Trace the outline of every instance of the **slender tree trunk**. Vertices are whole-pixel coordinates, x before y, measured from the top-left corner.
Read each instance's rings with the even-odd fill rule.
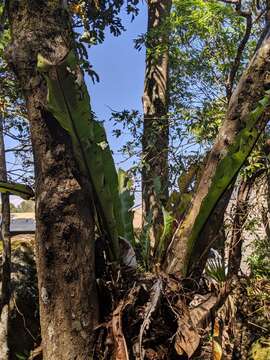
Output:
[[[0,315],[0,349],[1,359],[8,360],[9,356],[8,341],[8,325],[9,313],[10,291],[11,258],[11,250],[10,227],[10,211],[9,194],[1,194],[2,205],[2,209],[1,213],[2,217],[1,222],[1,239],[3,244],[2,259],[2,285],[1,292]],[[0,177],[1,181],[7,181],[7,173],[5,151],[4,139],[3,132],[3,119],[0,114]]]
[[[235,216],[234,217],[232,231],[229,248],[228,268],[228,272],[229,276],[237,275],[240,268],[241,261],[242,255],[243,231],[243,227],[247,218],[248,214],[248,203],[252,187],[257,176],[253,176],[247,180],[242,179],[239,186],[237,195],[236,204]]]
[[[241,179],[238,189],[236,201],[236,206],[235,213],[233,221],[232,232],[230,240],[228,255],[228,272],[229,276],[237,275],[240,269],[242,257],[243,233],[245,223],[249,214],[249,202],[252,191],[257,181],[260,181],[260,177],[265,173],[265,169],[263,168],[257,171],[251,176],[246,179]],[[262,212],[262,219],[264,219],[264,215]],[[270,154],[267,152],[266,156]],[[265,229],[266,233],[267,235],[267,229]]]
[[[156,243],[159,227],[162,222],[162,214],[161,205],[165,203],[168,197],[168,150],[169,142],[168,103],[168,77],[169,65],[168,42],[169,34],[164,32],[162,26],[170,14],[171,6],[171,0],[148,0],[148,34],[150,38],[146,45],[146,59],[145,82],[143,99],[144,125],[142,143],[142,159],[143,163],[142,172],[142,185],[143,213],[145,217],[151,213],[152,217],[151,242]],[[156,50],[158,46],[162,48],[161,54],[157,55]],[[160,189],[157,189],[158,182],[160,187]]]
[[[266,197],[267,203],[265,211],[262,215],[264,228],[265,230],[266,236],[269,242],[270,240],[270,222],[268,216],[268,215],[270,212],[270,175],[268,172],[267,177],[267,192]]]
[[[38,53],[56,63],[62,60],[73,46],[72,37],[68,13],[63,7],[61,1],[10,0],[8,12],[12,36],[12,42],[7,54],[8,59],[19,80],[25,96],[34,154],[36,183],[36,249],[43,356],[44,360],[85,360],[91,358],[93,346],[93,328],[98,322],[98,307],[95,283],[94,258],[94,226],[88,180],[82,178],[78,171],[69,137],[54,118],[46,109],[46,98],[47,90],[45,81],[36,69]]]
[[[268,32],[262,44],[252,59],[247,69],[241,78],[230,100],[227,113],[226,118],[219,132],[217,139],[209,156],[204,172],[193,200],[185,218],[178,228],[168,249],[166,260],[165,267],[168,272],[178,272],[185,276],[191,267],[194,259],[191,257],[195,249],[200,245],[197,237],[191,239],[191,234],[201,209],[204,200],[208,194],[219,163],[228,153],[230,145],[234,143],[237,135],[245,125],[248,118],[249,113],[258,106],[258,101],[264,97],[265,90],[269,88],[269,77],[268,73],[270,69],[269,57],[270,55],[270,37]],[[269,106],[261,117],[258,127],[262,130],[269,118],[269,108]],[[208,239],[208,247],[210,239]]]

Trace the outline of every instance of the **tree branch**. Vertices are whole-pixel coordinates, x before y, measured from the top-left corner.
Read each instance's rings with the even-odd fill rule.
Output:
[[[242,7],[242,0],[218,0],[224,3],[234,5],[235,7],[236,12],[241,16],[246,18],[246,30],[244,36],[239,45],[237,51],[232,67],[228,75],[227,80],[225,85],[226,89],[226,96],[229,103],[229,99],[230,100],[235,79],[238,70],[240,65],[243,52],[248,41],[250,36],[253,23],[252,20],[252,14],[251,10],[243,10]]]
[[[236,75],[240,65],[242,56],[243,53],[250,36],[252,27],[252,16],[250,12],[246,17],[246,30],[244,36],[239,45],[237,51],[236,56],[233,63],[226,82],[226,94],[228,103],[230,99],[232,94],[232,91]]]

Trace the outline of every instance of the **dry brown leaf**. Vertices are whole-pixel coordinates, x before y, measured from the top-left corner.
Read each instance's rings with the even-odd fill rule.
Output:
[[[200,336],[198,332],[198,328],[203,325],[205,321],[209,316],[211,311],[216,305],[219,299],[215,296],[210,294],[205,296],[202,302],[197,306],[191,309],[190,310],[186,308],[184,303],[179,302],[177,306],[179,310],[178,319],[178,328],[175,340],[175,348],[176,352],[180,355],[186,354],[190,358],[194,353],[197,349],[200,343]]]
[[[117,308],[114,310],[112,320],[112,326],[113,334],[116,346],[115,355],[115,360],[129,360],[129,357],[126,343],[125,338],[122,331],[122,312],[125,304],[124,300],[121,300]]]
[[[178,317],[178,328],[175,339],[175,348],[176,352],[180,355],[186,354],[190,358],[194,353],[198,347],[200,342],[200,337],[197,331],[192,322],[188,308],[187,310],[182,302],[181,310],[182,314]]]
[[[134,302],[136,295],[139,291],[140,287],[137,287],[132,289],[127,298],[128,299],[121,300],[119,304],[115,310],[114,310],[112,318],[112,330],[115,343],[115,350],[114,359],[117,360],[129,360],[129,357],[126,343],[124,335],[122,329],[122,314],[126,307]]]
[[[190,316],[195,327],[202,326],[203,323],[207,318],[210,314],[210,312],[214,307],[217,303],[219,297],[209,294],[202,303],[195,307],[190,310]]]

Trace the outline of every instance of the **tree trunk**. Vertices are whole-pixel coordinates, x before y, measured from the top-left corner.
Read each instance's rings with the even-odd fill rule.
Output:
[[[237,196],[236,203],[236,207],[235,214],[233,222],[232,231],[229,248],[228,269],[228,276],[237,275],[240,268],[241,260],[243,237],[242,239],[243,231],[243,226],[247,218],[248,214],[248,202],[253,183],[256,177],[253,175],[250,179],[246,180],[242,179],[239,186]]]
[[[0,315],[0,349],[1,359],[8,360],[9,356],[8,341],[8,325],[9,313],[10,291],[11,258],[11,251],[10,228],[10,211],[9,194],[1,194],[2,205],[2,209],[1,213],[2,217],[1,222],[1,239],[3,244],[2,259],[2,285],[1,292]],[[7,173],[5,151],[4,139],[3,132],[3,119],[0,114],[0,181],[7,181]]]
[[[46,83],[36,69],[38,53],[56,63],[62,60],[73,46],[72,35],[68,14],[61,2],[56,0],[46,1],[13,0],[9,2],[8,14],[12,35],[12,42],[7,54],[8,59],[19,80],[25,96],[34,154],[36,185],[36,252],[39,290],[40,312],[43,354],[44,360],[85,360],[91,358],[93,346],[93,327],[98,323],[98,307],[95,282],[94,247],[94,226],[88,180],[81,177],[73,154],[69,136],[46,109]]]
[[[239,145],[237,136],[246,125],[249,118],[250,112],[258,107],[258,103],[264,96],[266,91],[269,87],[269,77],[268,73],[270,69],[269,54],[270,56],[270,37],[268,32],[264,41],[252,59],[247,69],[241,78],[230,100],[227,113],[226,118],[220,130],[216,141],[210,154],[201,180],[188,212],[183,221],[179,226],[168,249],[165,266],[166,270],[171,273],[178,272],[184,276],[187,274],[192,265],[193,259],[191,260],[192,255],[198,244],[199,235],[198,234],[205,224],[201,219],[202,211],[211,212],[214,210],[209,202],[209,209],[207,209],[208,204],[203,202],[210,193],[211,186],[217,170],[218,166],[225,157],[234,158],[230,151],[232,144]],[[269,118],[269,105],[267,107],[256,125],[256,129],[258,129],[258,137]],[[220,197],[215,198],[214,205],[216,205]],[[226,169],[228,173],[234,169]]]
[[[235,213],[233,221],[232,232],[230,240],[228,255],[228,276],[237,275],[240,268],[242,258],[243,230],[246,221],[249,214],[248,208],[249,202],[253,187],[256,182],[265,171],[265,169],[260,169],[251,176],[246,179],[242,178],[238,188]]]
[[[171,4],[171,0],[150,0],[148,3],[148,35],[150,38],[146,44],[146,63],[144,93],[143,98],[144,124],[142,143],[142,188],[143,210],[144,217],[151,215],[152,219],[151,242],[156,243],[160,224],[162,224],[162,212],[161,205],[165,203],[168,197],[168,150],[169,142],[168,103],[168,77],[169,65],[168,42],[168,34],[162,26],[170,14]],[[157,55],[156,48],[161,47],[161,53]]]
[[[264,228],[265,230],[266,236],[269,240],[270,242],[270,222],[268,216],[268,215],[270,211],[270,175],[268,172],[266,179],[267,177],[267,196],[266,194],[267,203],[266,208],[262,215]]]

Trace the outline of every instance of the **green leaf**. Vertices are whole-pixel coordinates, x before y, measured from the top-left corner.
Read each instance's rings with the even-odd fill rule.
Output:
[[[72,50],[61,63],[54,64],[40,55],[38,55],[38,70],[43,73],[47,83],[47,108],[59,123],[68,133],[72,139],[73,150],[81,172],[90,180],[93,190],[96,210],[102,222],[101,226],[107,233],[111,242],[113,255],[115,261],[119,256],[118,229],[121,223],[120,208],[120,201],[118,191],[118,181],[117,174],[112,156],[107,140],[104,128],[99,122],[95,120],[90,107],[90,100],[86,86],[74,52]]]
[[[118,173],[118,178],[119,194],[121,205],[120,213],[121,213],[122,225],[119,231],[119,235],[128,240],[134,247],[135,243],[133,227],[133,219],[134,215],[131,209],[134,205],[134,196],[131,192],[132,182],[125,171],[119,168]]]
[[[162,257],[166,248],[167,241],[171,238],[173,230],[174,217],[172,216],[171,212],[167,211],[164,207],[162,207],[163,219],[163,230],[160,238],[158,244],[155,257],[158,259],[162,259]]]
[[[34,194],[33,190],[29,186],[21,184],[15,183],[0,182],[0,192],[3,193],[11,194],[19,196],[24,199],[29,200],[27,199],[32,199],[34,198]]]
[[[27,360],[28,356],[22,354],[22,355],[18,353],[17,353],[14,355],[18,358],[16,359],[23,360]]]
[[[218,258],[214,258],[212,259],[208,259],[205,269],[206,274],[213,279],[220,283],[225,282],[226,280],[226,270],[224,264],[222,260]]]
[[[142,231],[140,233],[139,237],[139,241],[141,249],[140,254],[142,258],[143,264],[144,269],[147,271],[149,270],[150,260],[150,231],[153,223],[152,220],[152,211],[150,210],[148,214],[145,217],[143,223]]]

